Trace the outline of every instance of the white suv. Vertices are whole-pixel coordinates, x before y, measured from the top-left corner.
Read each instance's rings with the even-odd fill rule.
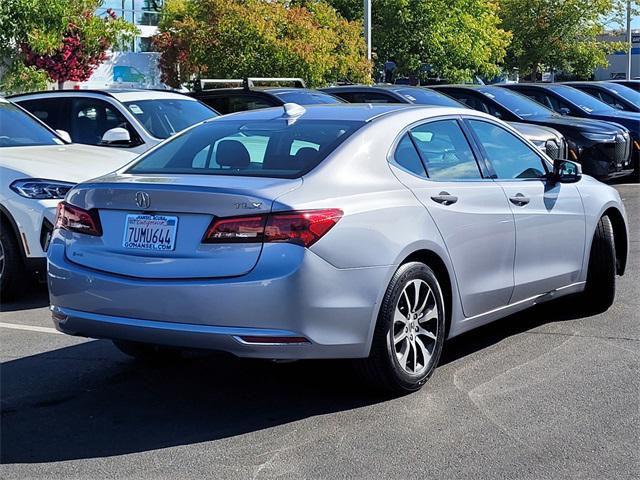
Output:
[[[5,300],[19,293],[34,273],[41,276],[46,272],[46,252],[53,227],[57,204],[75,184],[113,171],[134,159],[138,155],[129,151],[100,148],[86,145],[70,144],[61,136],[17,106],[0,97],[0,294]]]
[[[26,109],[53,129],[67,131],[73,142],[90,145],[116,147],[138,153],[142,153],[165,139],[182,130],[201,121],[217,116],[217,112],[195,99],[175,92],[131,89],[108,89],[106,90],[67,90],[42,92],[10,96],[11,100]]]

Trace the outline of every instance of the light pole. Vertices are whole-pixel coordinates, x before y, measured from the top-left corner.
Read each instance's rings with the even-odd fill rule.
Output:
[[[367,59],[371,60],[372,56],[371,43],[371,0],[364,0],[364,33],[367,51]]]
[[[626,77],[629,81],[632,77],[632,44],[631,21],[631,0],[627,0],[627,10],[626,27],[628,47],[627,56],[627,68]]]

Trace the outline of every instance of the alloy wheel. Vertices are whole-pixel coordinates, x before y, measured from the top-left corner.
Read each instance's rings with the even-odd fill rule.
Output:
[[[424,280],[416,279],[408,282],[403,289],[395,308],[392,332],[393,336],[392,341],[397,360],[404,371],[412,375],[420,375],[425,372],[429,364],[435,348],[438,332],[438,307],[434,293],[430,286]]]

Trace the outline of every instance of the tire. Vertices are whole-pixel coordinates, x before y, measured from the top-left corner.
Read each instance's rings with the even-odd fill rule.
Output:
[[[378,316],[369,357],[358,362],[359,370],[367,382],[380,389],[395,394],[405,394],[419,390],[426,382],[433,372],[438,363],[442,351],[445,335],[445,316],[443,296],[437,277],[427,265],[417,262],[411,262],[403,265],[396,271],[386,291]]]
[[[13,230],[6,220],[0,221],[0,300],[5,301],[12,300],[22,294],[27,283],[27,273],[22,254],[17,239],[14,234]]]
[[[600,313],[608,309],[613,303],[615,296],[616,256],[613,228],[610,219],[606,215],[601,217],[596,227],[591,247],[588,268],[585,290],[583,296],[583,303],[591,311]]]
[[[123,353],[140,361],[152,363],[158,363],[171,360],[176,359],[180,356],[180,350],[174,348],[151,344],[125,340],[112,340],[113,344]]]

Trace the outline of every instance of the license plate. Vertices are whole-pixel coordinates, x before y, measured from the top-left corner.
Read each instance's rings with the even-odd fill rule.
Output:
[[[174,216],[146,215],[127,215],[125,225],[125,229],[123,241],[123,247],[130,249],[138,249],[160,251],[169,251],[174,250],[178,219]]]

